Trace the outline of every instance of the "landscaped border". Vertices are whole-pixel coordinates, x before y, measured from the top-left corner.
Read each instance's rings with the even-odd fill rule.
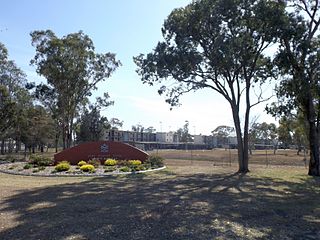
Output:
[[[144,173],[158,171],[165,169],[166,169],[166,165],[162,167],[153,169],[149,169],[140,171],[122,172],[107,172],[102,174],[92,173],[85,173],[75,174],[63,172],[52,173],[48,174],[30,173],[23,173],[12,170],[0,169],[0,173],[10,174],[15,175],[26,176],[45,177],[104,177],[108,176],[125,175],[131,175]],[[4,164],[0,164],[3,165],[7,165],[8,163]],[[10,163],[8,164],[12,164],[14,163]]]

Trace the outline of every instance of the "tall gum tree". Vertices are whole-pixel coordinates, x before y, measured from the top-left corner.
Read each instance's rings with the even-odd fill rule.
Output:
[[[287,115],[291,112],[301,112],[305,119],[310,152],[309,168],[308,175],[320,176],[319,138],[320,130],[320,87],[319,83],[320,75],[320,69],[319,65],[320,59],[320,37],[319,33],[320,17],[320,0],[292,0],[287,2],[286,22],[280,28],[280,33],[279,50],[275,59],[275,63],[279,68],[282,79],[277,89],[278,103],[268,109],[275,115]]]
[[[115,54],[111,53],[100,54],[96,53],[91,39],[81,31],[76,33],[69,34],[59,39],[50,29],[45,31],[35,31],[31,33],[32,40],[32,44],[36,49],[36,55],[30,62],[37,67],[37,73],[43,76],[47,79],[47,83],[55,92],[57,106],[56,113],[59,120],[62,131],[63,147],[68,149],[71,145],[75,118],[80,105],[87,100],[93,91],[97,89],[97,84],[109,78],[114,71],[122,64],[116,60]]]
[[[273,76],[271,60],[264,55],[265,50],[275,41],[277,29],[273,27],[280,21],[278,17],[284,9],[284,5],[274,1],[252,0],[199,0],[193,2],[185,7],[174,10],[165,21],[162,30],[164,41],[158,43],[153,52],[146,55],[141,54],[133,59],[138,67],[137,73],[142,77],[142,82],[151,85],[162,83],[158,93],[168,95],[166,101],[173,106],[179,105],[179,98],[182,94],[206,88],[211,89],[220,94],[227,100],[231,107],[238,144],[238,152],[239,172],[244,173],[249,172],[248,161],[248,134],[250,111],[254,106],[266,100],[262,94],[262,85]],[[240,116],[244,112],[244,121],[240,122]]]

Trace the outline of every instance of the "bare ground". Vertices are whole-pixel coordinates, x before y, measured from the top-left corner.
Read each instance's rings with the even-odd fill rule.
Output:
[[[250,174],[244,175],[235,174],[236,164],[229,167],[215,166],[209,161],[194,162],[182,160],[167,160],[168,169],[157,173],[97,178],[69,178],[31,177],[0,174],[0,239],[141,239],[280,239],[320,239],[320,179],[307,176],[305,167],[264,167],[260,165],[252,165]]]

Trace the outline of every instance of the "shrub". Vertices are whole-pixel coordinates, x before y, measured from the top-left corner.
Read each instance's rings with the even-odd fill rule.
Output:
[[[55,170],[58,172],[67,171],[70,169],[70,163],[66,161],[63,161],[59,163],[55,166]]]
[[[130,165],[135,166],[141,165],[143,163],[139,160],[130,160],[128,161]]]
[[[104,165],[109,166],[113,166],[117,165],[117,160],[113,159],[107,159],[104,163]]]
[[[100,164],[100,160],[96,159],[91,159],[88,161],[88,165],[92,165],[96,168],[98,168],[99,167],[101,163]]]
[[[163,164],[164,158],[161,157],[156,155],[152,155],[147,159],[146,163],[151,165],[152,168],[159,167],[160,167],[164,166],[164,162]]]
[[[82,160],[80,161],[79,161],[77,165],[80,167],[87,164],[86,161]]]
[[[37,170],[42,171],[46,169],[46,167],[45,166],[41,166],[37,168],[39,169]]]
[[[122,167],[118,170],[121,172],[130,172],[131,170],[132,169],[127,166],[123,166],[125,167]]]
[[[145,166],[141,164],[142,165],[136,165],[131,169],[134,171],[142,171],[146,170]]]
[[[39,155],[31,155],[29,159],[29,163],[30,163],[36,166],[48,166],[52,165],[53,162],[51,158]]]
[[[81,170],[84,172],[95,172],[95,166],[91,164],[88,164],[81,166],[80,169]]]
[[[116,170],[117,168],[114,166],[106,166],[104,172],[112,172]]]
[[[23,169],[29,169],[33,167],[33,165],[29,163],[28,163],[24,165]]]

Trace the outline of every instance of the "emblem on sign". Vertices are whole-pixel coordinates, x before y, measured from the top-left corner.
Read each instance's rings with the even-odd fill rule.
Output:
[[[109,149],[108,145],[106,144],[102,144],[100,147],[101,154],[102,153],[107,153]]]

